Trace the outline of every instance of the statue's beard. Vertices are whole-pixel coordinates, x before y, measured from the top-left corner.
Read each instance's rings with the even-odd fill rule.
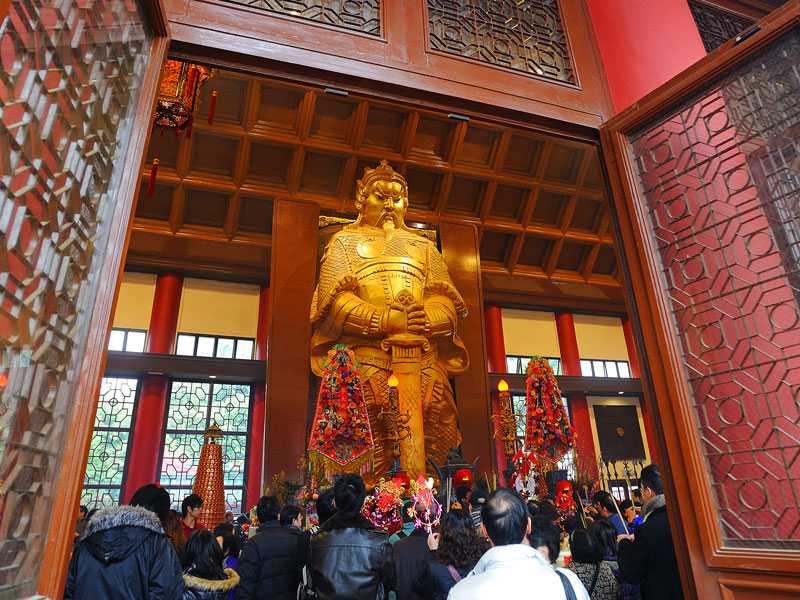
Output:
[[[399,223],[397,223],[397,216],[392,212],[386,212],[382,217],[380,225],[386,233],[394,231],[398,227]]]

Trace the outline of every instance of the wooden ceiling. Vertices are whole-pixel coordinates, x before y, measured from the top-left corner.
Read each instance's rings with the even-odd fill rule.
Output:
[[[367,97],[343,96],[313,85],[300,85],[219,70],[202,90],[192,135],[153,131],[128,254],[128,268],[149,270],[178,269],[188,273],[246,281],[267,281],[269,268],[273,204],[276,198],[300,198],[318,202],[324,214],[353,214],[354,184],[365,168],[384,158],[407,177],[411,196],[408,220],[433,225],[445,220],[469,221],[478,225],[486,293],[521,297],[522,304],[570,298],[591,302],[604,309],[624,306],[597,148],[593,143],[558,137],[519,126],[472,116],[467,120],[441,112]],[[153,197],[145,195],[151,164],[156,157],[160,163]],[[206,123],[210,97],[213,90],[219,91],[213,126]]]

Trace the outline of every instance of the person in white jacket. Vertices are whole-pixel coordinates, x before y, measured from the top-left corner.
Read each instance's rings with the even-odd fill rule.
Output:
[[[529,545],[527,536],[531,533],[531,521],[525,503],[511,490],[499,489],[488,497],[482,509],[482,525],[492,545],[479,561],[473,571],[450,590],[447,600],[481,600],[519,597],[520,590],[527,590],[538,600],[590,600],[589,594],[575,574],[565,570],[557,571],[541,553]]]

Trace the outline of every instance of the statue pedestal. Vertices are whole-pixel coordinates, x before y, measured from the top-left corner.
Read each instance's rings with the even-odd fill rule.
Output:
[[[426,473],[426,462],[423,405],[421,380],[423,355],[430,350],[430,344],[426,338],[412,334],[397,334],[386,339],[381,343],[384,348],[391,351],[392,359],[392,372],[397,377],[400,412],[408,415],[409,420],[407,425],[411,433],[400,441],[400,460],[403,469],[413,481],[421,474]]]

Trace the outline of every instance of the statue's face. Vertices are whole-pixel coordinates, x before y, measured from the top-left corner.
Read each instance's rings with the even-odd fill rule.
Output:
[[[387,180],[376,180],[362,193],[361,200],[362,204],[361,209],[362,223],[369,225],[386,229],[395,229],[403,226],[407,202],[407,197],[403,186],[400,182]]]

